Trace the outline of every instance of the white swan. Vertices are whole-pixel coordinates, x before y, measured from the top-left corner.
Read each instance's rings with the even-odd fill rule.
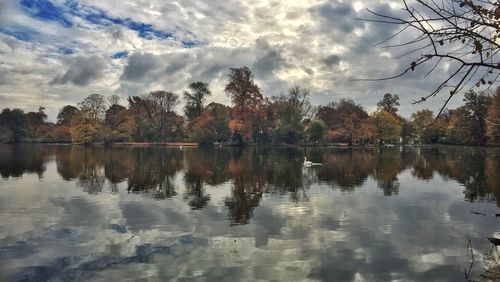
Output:
[[[306,167],[316,166],[323,165],[320,163],[314,163],[310,161],[309,160],[308,162],[306,157],[304,157],[304,161],[303,165]]]

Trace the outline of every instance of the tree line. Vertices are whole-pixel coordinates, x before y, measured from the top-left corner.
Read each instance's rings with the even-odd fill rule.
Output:
[[[349,145],[390,144],[425,144],[500,145],[500,87],[495,91],[478,91],[471,90],[464,95],[464,105],[456,109],[443,111],[437,118],[431,110],[419,110],[406,119],[398,113],[399,96],[388,93],[377,103],[377,110],[370,114],[360,105],[349,98],[316,107],[311,104],[309,91],[296,85],[285,94],[265,98],[250,69],[246,67],[230,69],[224,91],[231,99],[232,105],[228,106],[218,103],[205,104],[207,98],[212,95],[208,84],[204,82],[192,82],[182,96],[185,102],[184,115],[179,115],[176,111],[181,99],[178,94],[163,90],[151,92],[145,95],[127,97],[127,106],[120,105],[120,98],[115,95],[108,97],[98,94],[92,94],[76,105],[66,105],[58,113],[56,123],[48,122],[44,107],[40,107],[38,111],[26,113],[22,110],[5,108],[0,114],[0,142],[6,143],[29,142],[69,142],[83,144],[98,142],[151,142],[186,141],[210,144],[218,142],[236,145],[253,144],[286,144],[309,143],[317,144],[344,143]]]

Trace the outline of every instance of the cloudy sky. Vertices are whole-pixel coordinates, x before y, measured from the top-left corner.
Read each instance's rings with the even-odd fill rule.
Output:
[[[1,0],[0,8],[0,107],[17,107],[27,110],[36,110],[41,105],[46,106],[51,121],[64,104],[75,104],[91,93],[121,96],[124,104],[127,96],[144,94],[149,91],[163,89],[180,93],[193,81],[204,81],[209,83],[214,95],[208,100],[229,104],[230,100],[223,92],[229,68],[247,66],[251,68],[265,96],[278,95],[294,84],[311,90],[313,104],[319,104],[350,97],[371,112],[379,99],[387,92],[399,94],[401,98],[401,112],[407,117],[412,112],[425,107],[435,110],[444,98],[440,97],[424,105],[411,106],[411,102],[429,91],[449,71],[439,68],[435,77],[424,79],[423,72],[416,71],[401,79],[379,82],[353,82],[353,78],[390,76],[407,67],[413,58],[395,59],[406,50],[385,49],[372,46],[396,32],[396,26],[369,23],[356,18],[367,18],[366,8],[384,13],[401,14],[401,1],[394,0],[326,1],[320,0],[284,1],[258,0],[245,2],[237,0],[211,1],[184,0],[179,1],[143,0],[131,1],[103,0]],[[461,104],[461,98],[457,97],[450,107]],[[405,34],[401,39],[410,38],[412,34]]]

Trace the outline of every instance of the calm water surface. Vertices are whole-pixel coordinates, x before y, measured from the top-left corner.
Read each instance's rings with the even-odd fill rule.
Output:
[[[482,256],[492,248],[486,237],[500,236],[500,219],[494,216],[500,209],[500,151],[495,149],[447,148],[417,148],[351,149],[327,148],[315,149],[223,148],[201,149],[133,148],[87,148],[75,146],[0,145],[0,281],[162,281],[171,279],[210,281],[272,280],[295,281],[317,280],[332,281],[464,281],[464,268],[469,268],[471,257],[466,251],[467,241],[471,240],[476,262],[472,267],[471,277],[480,277],[492,263]],[[323,165],[307,168],[302,165],[304,156]]]

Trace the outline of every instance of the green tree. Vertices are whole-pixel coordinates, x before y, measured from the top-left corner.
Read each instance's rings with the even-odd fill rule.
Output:
[[[488,108],[491,102],[491,98],[483,92],[481,93],[477,93],[472,90],[465,94],[464,99],[463,99],[465,103],[464,107],[468,115],[468,124],[469,132],[471,139],[471,143],[475,145],[481,145],[481,146],[486,144],[486,119],[488,112]]]
[[[7,108],[2,110],[0,114],[0,142],[9,143],[16,143],[22,141],[24,138],[29,137],[30,133],[32,130],[29,120],[21,109],[11,109]]]
[[[44,137],[42,136],[37,136],[36,132],[37,133],[45,131],[46,130],[39,130],[37,129],[47,128],[46,119],[47,121],[47,114],[43,111],[45,111],[45,107],[39,107],[39,110],[36,112],[29,112],[25,114],[29,122],[31,127],[31,131],[29,135],[32,137]]]
[[[144,98],[142,104],[144,108],[147,119],[151,126],[154,130],[156,135],[161,141],[165,141],[166,135],[170,128],[173,124],[169,122],[175,119],[175,114],[174,109],[179,103],[178,99],[178,95],[171,92],[165,91],[152,91]]]
[[[297,104],[293,96],[289,95],[285,96],[283,95],[281,96],[276,96],[272,97],[272,106],[275,111],[275,118],[276,116],[274,139],[278,142],[282,142],[292,144],[296,143],[302,139],[303,137],[304,126],[302,122],[303,118],[302,111],[300,107]]]
[[[399,97],[397,94],[393,95],[389,93],[385,93],[383,97],[377,104],[378,109],[381,110],[388,112],[394,115],[397,115],[398,108],[400,105],[399,101]]]
[[[309,124],[307,128],[307,132],[309,137],[309,141],[313,142],[317,142],[321,140],[323,137],[326,128],[326,124],[321,120],[314,120],[309,123]]]
[[[421,110],[416,112],[411,115],[411,122],[414,132],[414,137],[416,142],[423,143],[429,143],[437,141],[433,135],[433,128],[432,124],[435,118],[432,111],[427,109]]]
[[[488,114],[486,119],[487,125],[487,135],[490,140],[490,143],[496,145],[500,145],[500,87],[497,88],[495,93],[492,97],[492,101],[488,110]]]
[[[196,117],[200,116],[203,110],[203,104],[208,96],[211,96],[211,93],[208,87],[208,83],[200,82],[194,82],[189,85],[191,92],[184,91],[184,99],[186,100],[186,104],[184,110],[185,114],[189,121],[193,121]]]
[[[107,109],[105,113],[104,124],[106,128],[106,134],[105,138],[107,142],[124,141],[128,139],[127,129],[126,125],[128,121],[128,111],[125,107],[118,104],[110,104],[111,106]]]
[[[149,120],[145,109],[145,105],[146,101],[142,97],[136,96],[132,96],[127,99],[129,105],[127,110],[128,114],[127,113],[128,120],[125,126],[129,135],[131,136],[134,141],[152,141],[153,133],[153,129]]]
[[[306,119],[312,119],[315,114],[315,109],[310,102],[310,94],[309,90],[300,87],[296,85],[292,87],[288,90],[288,98],[291,105],[299,109],[303,120]]]
[[[71,120],[79,111],[80,110],[76,107],[71,105],[66,105],[60,110],[57,116],[57,124],[59,125],[70,126]]]

